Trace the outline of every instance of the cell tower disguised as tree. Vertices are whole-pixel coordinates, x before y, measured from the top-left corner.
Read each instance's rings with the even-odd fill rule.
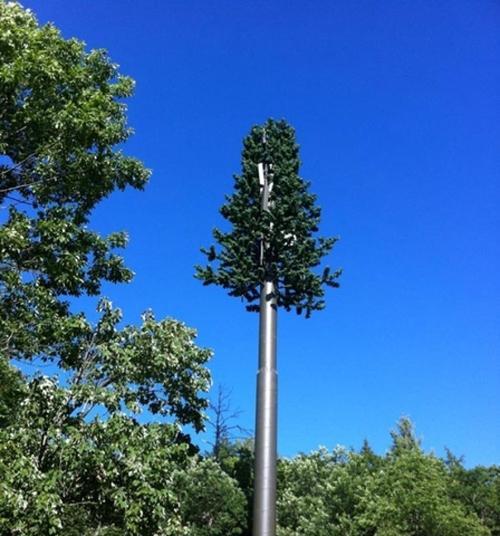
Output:
[[[308,192],[309,184],[299,176],[299,148],[296,142],[294,129],[284,121],[269,120],[263,125],[253,127],[244,141],[242,157],[242,174],[235,176],[235,191],[221,208],[221,215],[233,225],[229,233],[214,229],[214,237],[218,245],[203,250],[210,263],[204,267],[197,267],[197,275],[206,285],[215,284],[227,289],[230,295],[243,298],[249,311],[260,311],[259,369],[257,383],[255,496],[253,536],[275,536],[276,454],[277,377],[276,372],[276,323],[277,309],[281,307],[309,317],[313,311],[324,308],[324,286],[338,287],[339,271],[331,273],[328,267],[317,273],[322,258],[333,248],[336,238],[316,238],[321,210],[316,204],[316,196]]]

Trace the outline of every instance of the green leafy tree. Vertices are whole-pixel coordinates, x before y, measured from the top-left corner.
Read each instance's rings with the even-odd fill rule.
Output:
[[[245,519],[241,526],[242,528],[242,536],[251,536],[252,532],[253,503],[254,469],[255,460],[253,439],[247,439],[234,442],[226,441],[222,444],[218,454],[218,461],[222,469],[226,473],[236,481],[240,490],[242,491],[246,499],[247,510]]]
[[[279,466],[278,507],[278,536],[346,536],[359,535],[354,526],[364,488],[371,474],[370,459],[339,447],[330,452],[324,448],[307,455],[303,454],[289,460],[281,460]]]
[[[484,525],[489,528],[493,536],[500,536],[500,467],[496,465],[489,467],[480,466],[469,469],[465,468],[462,459],[456,457],[448,449],[445,462],[451,481],[450,485],[451,495],[462,503],[468,512],[477,515]]]
[[[176,481],[176,489],[180,491],[180,512],[183,520],[189,527],[189,536],[230,536],[243,534],[242,527],[245,522],[247,506],[245,496],[234,480],[224,472],[213,459],[207,459],[200,462],[194,461],[188,470],[179,472]]]
[[[214,230],[214,237],[219,247],[212,246],[204,250],[210,263],[205,267],[197,266],[197,275],[206,285],[217,284],[228,290],[230,295],[246,300],[248,310],[258,310],[259,288],[264,281],[273,281],[278,305],[288,310],[294,309],[300,315],[303,311],[308,317],[312,311],[324,308],[324,285],[337,287],[339,271],[332,273],[326,267],[321,275],[313,271],[334,245],[336,238],[316,238],[321,212],[316,203],[316,196],[308,192],[310,185],[299,176],[299,148],[295,140],[295,131],[284,121],[275,121],[270,119],[264,125],[253,127],[243,143],[242,173],[235,176],[235,191],[221,208],[221,214],[231,225],[231,231]],[[257,168],[259,163],[269,164],[272,177],[272,186],[270,211],[263,210]]]
[[[22,376],[18,370],[11,366],[9,362],[0,356],[0,428],[4,427],[11,423],[15,422],[21,400],[25,397],[25,385]]]
[[[460,502],[455,499],[450,492],[449,481],[443,461],[432,455],[426,455],[421,448],[412,424],[407,418],[402,418],[398,424],[397,430],[392,433],[393,445],[381,469],[375,472],[368,482],[363,496],[360,502],[360,514],[356,520],[356,527],[360,534],[373,534],[379,536],[458,536],[466,534],[472,536],[489,535],[489,531],[474,514],[469,514]]]
[[[481,519],[456,496],[444,462],[433,455],[425,454],[421,448],[412,424],[408,419],[402,419],[392,434],[393,442],[391,450],[384,456],[377,456],[365,441],[359,453],[338,447],[331,452],[325,449],[290,459],[281,460],[279,466],[279,503],[278,536],[453,536],[464,535],[479,536],[492,534],[487,523]]]
[[[102,281],[127,282],[133,275],[113,249],[125,246],[128,237],[122,232],[103,237],[87,228],[88,218],[93,207],[117,188],[144,188],[149,173],[138,160],[124,155],[116,146],[126,140],[131,132],[126,122],[124,98],[132,95],[133,81],[121,75],[103,50],[85,51],[83,42],[63,39],[56,28],[50,24],[40,27],[32,14],[14,2],[0,3],[0,182],[0,202],[6,218],[0,230],[0,352],[9,358],[27,359],[40,356],[51,358],[58,355],[59,341],[68,339],[79,330],[79,317],[70,314],[66,296],[98,295]]]
[[[199,461],[190,439],[180,428],[189,424],[197,431],[203,427],[210,377],[205,365],[212,352],[195,345],[195,331],[173,319],[157,320],[151,312],[144,313],[140,326],[122,325],[121,312],[105,299],[98,300],[99,319],[94,323],[76,311],[78,296],[100,296],[102,282],[127,282],[133,277],[116,250],[126,245],[126,235],[118,232],[104,238],[88,227],[89,217],[96,204],[117,189],[144,187],[149,173],[139,161],[123,154],[118,147],[131,135],[126,119],[124,99],[132,94],[132,79],[122,76],[103,50],[87,52],[82,41],[64,39],[53,25],[39,26],[33,14],[14,2],[0,1],[0,202],[3,213],[0,234],[0,535],[188,535],[198,526],[181,511],[181,502],[192,493],[178,485],[183,475],[196,473]],[[207,507],[206,515],[226,529],[239,514],[238,490],[232,480],[219,470],[221,486],[235,500]],[[8,362],[29,364],[29,371],[46,367],[51,376],[38,372],[22,377]],[[154,422],[142,425],[136,416],[143,410],[156,417]]]
[[[179,437],[179,431],[172,425],[139,425],[134,419],[117,413],[104,421],[97,418],[86,424],[59,419],[59,414],[66,410],[66,391],[48,378],[40,378],[31,385],[31,397],[24,403],[24,411],[17,426],[0,431],[0,468],[5,476],[0,488],[0,533],[29,535],[78,533],[83,534],[105,534],[115,529],[120,534],[182,534],[183,522],[178,514],[179,500],[171,475],[188,464],[188,444]]]

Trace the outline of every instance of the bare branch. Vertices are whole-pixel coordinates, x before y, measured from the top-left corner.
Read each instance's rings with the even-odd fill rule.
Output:
[[[234,431],[239,432],[239,437],[245,436],[249,435],[249,431],[237,424],[232,423],[243,413],[240,409],[232,410],[230,400],[231,392],[226,390],[223,386],[219,385],[215,402],[209,402],[209,408],[213,414],[213,418],[209,419],[208,423],[214,430],[214,441],[209,443],[212,447],[212,454],[217,459],[219,459],[221,446],[235,439]]]
[[[4,193],[13,191],[17,190],[37,184],[47,181],[43,179],[39,180],[30,182],[6,188],[0,188],[0,193]],[[7,171],[10,171],[14,168],[11,168],[11,169]]]

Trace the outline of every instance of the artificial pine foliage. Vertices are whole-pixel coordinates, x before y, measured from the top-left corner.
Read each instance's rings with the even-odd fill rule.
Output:
[[[226,202],[220,209],[222,216],[231,223],[232,229],[227,233],[215,228],[213,235],[220,248],[214,246],[201,250],[207,255],[208,266],[197,266],[196,275],[205,285],[216,284],[228,289],[229,295],[240,297],[247,301],[247,310],[258,311],[257,301],[260,295],[260,285],[266,281],[274,282],[277,304],[288,311],[292,309],[309,317],[312,311],[324,308],[324,286],[338,287],[339,270],[332,273],[327,267],[320,274],[313,270],[320,265],[322,259],[332,248],[337,239],[316,237],[321,211],[316,204],[316,196],[309,192],[309,183],[299,176],[299,148],[295,139],[295,131],[287,122],[269,119],[264,125],[253,127],[243,143],[242,162],[242,173],[235,176],[235,192],[226,198]],[[258,171],[258,163],[267,164],[272,188],[269,211],[262,210]]]

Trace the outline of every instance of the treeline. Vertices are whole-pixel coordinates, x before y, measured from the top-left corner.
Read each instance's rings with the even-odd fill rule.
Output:
[[[448,451],[445,459],[423,452],[409,419],[401,419],[392,435],[392,446],[385,455],[377,455],[366,441],[359,451],[338,447],[330,451],[323,448],[309,454],[301,454],[291,459],[280,459],[278,465],[278,535],[283,536],[393,536],[500,535],[500,466],[466,468],[461,460]],[[237,481],[250,506],[252,493],[252,443],[247,442],[236,444],[227,443],[220,450],[219,462],[224,471]],[[247,508],[247,523],[241,534],[251,536],[251,509]]]
[[[134,535],[251,536],[253,473],[253,445],[251,440],[232,442],[221,436],[214,452],[201,454],[176,424],[140,424],[137,419],[122,412],[85,420],[71,414],[71,393],[53,378],[41,376],[28,380],[1,361],[0,396],[0,534],[62,534],[70,536],[110,535]],[[390,536],[425,536],[500,535],[500,466],[467,468],[449,451],[444,460],[423,451],[409,420],[402,418],[392,436],[392,446],[384,456],[376,454],[366,441],[359,451],[339,447],[280,459],[278,465],[278,536]]]
[[[150,171],[120,149],[130,134],[123,101],[133,93],[133,80],[121,75],[104,50],[87,52],[81,41],[64,39],[53,25],[40,26],[33,14],[15,2],[0,2],[0,535],[53,536],[227,536],[250,533],[253,455],[250,442],[232,444],[222,433],[214,455],[201,455],[184,429],[187,424],[197,432],[204,428],[211,380],[207,365],[212,352],[196,345],[196,332],[175,319],[158,319],[148,310],[137,325],[123,325],[121,311],[100,294],[104,282],[127,283],[133,276],[118,252],[128,242],[125,232],[102,236],[88,227],[92,210],[101,200],[117,190],[145,187]],[[467,469],[451,455],[444,461],[422,452],[409,423],[403,420],[393,438],[392,450],[380,457],[366,445],[359,451],[322,451],[279,462],[279,535],[499,535],[499,482],[498,467]],[[98,321],[91,321],[77,304],[80,296],[96,298]]]

